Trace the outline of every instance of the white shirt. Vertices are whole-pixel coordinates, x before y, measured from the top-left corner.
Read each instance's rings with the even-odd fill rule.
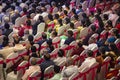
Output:
[[[90,43],[86,49],[88,50],[91,50],[96,47],[98,47],[96,43],[91,43],[91,45]]]
[[[78,67],[73,65],[66,67],[62,72],[62,76],[65,77],[69,77],[73,74],[79,72],[78,69]]]
[[[84,69],[88,68],[97,61],[96,60],[96,59],[92,57],[87,57],[89,58],[86,58],[84,62],[82,64],[79,69],[80,69],[80,71]]]
[[[66,61],[66,57],[56,57],[58,58],[53,61],[58,65],[61,61]]]

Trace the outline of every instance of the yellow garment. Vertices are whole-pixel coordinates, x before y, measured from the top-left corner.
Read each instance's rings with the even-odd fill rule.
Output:
[[[82,26],[78,26],[80,27],[77,27],[78,31],[80,31],[84,28]]]
[[[55,28],[56,32],[58,32],[58,28],[59,30],[60,25],[56,25]]]
[[[54,23],[57,24],[59,22],[55,19],[54,18]]]

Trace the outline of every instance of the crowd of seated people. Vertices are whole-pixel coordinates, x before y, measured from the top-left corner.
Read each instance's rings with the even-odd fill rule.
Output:
[[[20,63],[24,61],[28,62],[27,68],[24,68],[23,75],[20,80],[31,80],[31,76],[35,71],[39,71],[40,75],[34,76],[41,80],[69,80],[78,80],[83,74],[87,75],[86,76],[86,80],[92,80],[94,79],[87,79],[87,76],[92,68],[94,64],[98,63],[98,65],[96,73],[101,75],[98,76],[94,74],[97,80],[102,80],[106,78],[113,78],[111,77],[117,78],[119,73],[120,65],[120,2],[110,5],[109,4],[110,8],[104,10],[98,7],[94,11],[87,9],[88,5],[82,5],[87,3],[91,5],[92,0],[65,0],[67,1],[61,0],[1,0],[0,3],[0,55],[3,60],[3,64],[0,60],[0,65],[4,64],[4,70],[0,74],[5,80],[9,78],[11,72],[14,71],[14,75],[19,74],[18,68]],[[105,61],[109,61],[106,68],[107,70],[103,70],[103,65],[108,63]],[[101,77],[102,71],[106,71],[104,76]],[[88,69],[88,74],[83,72]],[[96,0],[96,4],[97,3],[102,0]],[[72,75],[76,74],[76,77]],[[117,72],[115,75],[114,71]],[[81,80],[85,80],[85,79],[79,79]],[[110,57],[110,61],[108,60]],[[78,75],[82,75],[81,76],[77,76]],[[4,74],[5,76],[1,75]],[[112,70],[112,75],[111,73]]]

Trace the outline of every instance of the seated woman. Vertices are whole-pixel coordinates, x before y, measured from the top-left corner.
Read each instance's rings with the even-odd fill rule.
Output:
[[[35,58],[31,58],[30,61],[31,66],[29,66],[29,67],[25,72],[22,78],[22,80],[29,80],[27,79],[29,75],[33,73],[35,71],[41,71],[39,65],[37,65],[37,62]]]
[[[69,78],[72,74],[77,73],[79,72],[78,67],[73,65],[73,59],[72,58],[68,58],[66,61],[66,66],[62,71],[62,77],[65,78]]]
[[[36,47],[35,46],[31,46],[31,50],[32,54],[31,52],[30,57],[40,58],[39,57],[39,55],[36,51]]]

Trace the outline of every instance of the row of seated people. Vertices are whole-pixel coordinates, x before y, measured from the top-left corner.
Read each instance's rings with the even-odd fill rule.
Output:
[[[100,9],[98,9],[97,13],[96,11],[97,15],[92,14],[94,13],[89,14],[83,13],[81,13],[86,11],[82,10],[81,4],[79,7],[80,12],[76,14],[76,12],[75,8],[71,9],[68,8],[70,7],[66,5],[64,9],[62,11],[61,9],[56,11],[51,14],[48,14],[44,5],[41,5],[41,9],[39,11],[39,9],[35,11],[34,9],[34,5],[38,4],[36,2],[32,7],[33,9],[27,11],[27,8],[23,7],[23,12],[19,16],[19,12],[15,10],[13,6],[10,8],[13,10],[8,11],[8,15],[10,12],[10,18],[4,13],[4,7],[1,16],[6,15],[3,19],[3,23],[1,27],[3,37],[5,35],[4,39],[0,38],[2,40],[2,44],[0,52],[3,56],[4,57],[4,61],[7,60],[7,56],[13,52],[17,53],[18,52],[22,50],[27,49],[28,53],[28,55],[22,55],[23,58],[24,56],[24,60],[29,60],[30,57],[42,57],[43,54],[44,56],[44,49],[49,53],[50,53],[55,50],[53,49],[60,48],[65,49],[62,44],[67,44],[68,46],[64,51],[66,57],[70,57],[76,54],[79,55],[85,48],[85,50],[89,49],[90,50],[94,51],[94,54],[94,56],[100,55],[102,54],[95,54],[99,51],[95,51],[94,50],[101,48],[101,46],[105,46],[105,51],[109,51],[110,52],[106,54],[111,57],[111,67],[115,67],[113,66],[112,66],[115,62],[117,58],[120,55],[118,50],[119,46],[116,41],[117,39],[119,43],[119,13],[119,8],[112,9],[105,13],[103,19],[101,19],[102,13]],[[80,42],[77,46],[73,42],[74,45],[70,46],[68,45],[71,45],[71,42],[76,40],[80,38],[81,39],[80,41],[86,46],[83,46]],[[53,39],[57,37],[59,37],[60,41],[56,47],[53,40]],[[18,32],[17,36],[15,33],[15,36],[11,36],[12,31],[13,32]],[[52,6],[58,9],[58,8],[54,2]],[[44,18],[45,14],[47,14],[47,20]],[[15,21],[14,19],[11,25],[11,21],[14,17],[15,15]],[[41,33],[45,31],[46,28],[47,33]],[[35,44],[39,44],[35,49]],[[22,39],[24,43],[20,44]],[[73,32],[77,29],[77,33]],[[36,55],[36,50],[38,50],[38,52]],[[32,50],[33,52],[34,53],[30,54]],[[32,15],[32,12],[34,16],[29,16]],[[15,24],[13,28],[12,25]],[[8,35],[9,39],[6,37]],[[44,42],[46,42],[44,47]],[[93,25],[89,24],[93,23]],[[33,35],[29,34],[33,33]],[[33,11],[33,12],[30,11],[34,10]],[[20,19],[20,21],[17,20]],[[40,26],[37,25],[41,24],[40,25]],[[77,47],[75,48],[73,46]],[[68,23],[68,28],[67,26]],[[50,25],[50,30],[49,28]],[[37,40],[36,38],[37,35]],[[119,3],[118,6],[119,7]]]

